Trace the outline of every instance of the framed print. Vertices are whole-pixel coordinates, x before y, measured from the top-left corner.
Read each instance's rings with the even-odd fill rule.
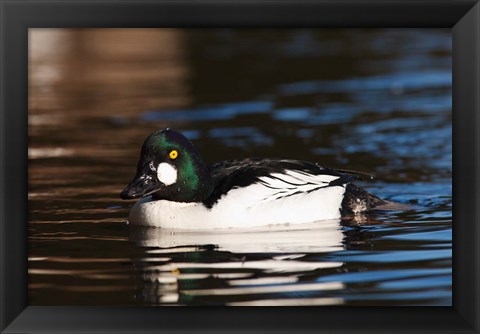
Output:
[[[1,217],[1,332],[274,332],[348,332],[393,331],[478,333],[479,153],[479,4],[475,1],[293,2],[131,1],[1,1],[1,8]]]

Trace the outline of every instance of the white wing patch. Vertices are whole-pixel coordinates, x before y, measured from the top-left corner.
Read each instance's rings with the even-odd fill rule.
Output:
[[[298,194],[307,193],[327,187],[331,181],[333,181],[339,178],[339,176],[327,175],[314,175],[303,172],[287,170],[285,173],[272,173],[271,175],[262,177],[259,178],[260,182],[265,188],[263,199],[258,203],[270,201]]]
[[[304,172],[287,170],[283,173],[276,173],[266,176],[260,177],[258,181],[246,187],[234,188],[221,198],[211,210],[213,216],[220,217],[218,224],[229,222],[233,226],[256,226],[283,223],[289,223],[293,224],[328,219],[335,219],[341,216],[340,210],[346,187],[342,184],[330,186],[330,182],[337,180],[340,176],[324,175],[312,175]]]

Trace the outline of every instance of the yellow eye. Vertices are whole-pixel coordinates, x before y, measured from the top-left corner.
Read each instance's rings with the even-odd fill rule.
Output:
[[[172,160],[176,159],[178,156],[178,152],[176,150],[172,150],[171,152],[170,150],[169,156]]]

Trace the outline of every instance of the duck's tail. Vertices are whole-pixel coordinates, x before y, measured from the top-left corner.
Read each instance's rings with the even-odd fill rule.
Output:
[[[382,199],[370,193],[363,189],[358,187],[353,184],[347,184],[344,196],[342,203],[341,210],[342,215],[354,215],[362,212],[378,210],[386,210],[391,211],[412,209],[412,206],[406,204],[398,203],[393,202]]]

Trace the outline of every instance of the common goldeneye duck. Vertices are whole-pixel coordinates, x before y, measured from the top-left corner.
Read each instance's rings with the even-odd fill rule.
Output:
[[[223,161],[207,166],[192,143],[180,133],[168,129],[154,132],[145,141],[142,147],[135,177],[120,194],[121,199],[133,199],[142,198],[132,208],[129,215],[129,223],[133,224],[178,229],[206,229],[238,227],[242,228],[275,224],[294,224],[339,218],[343,215],[352,215],[377,208],[389,203],[352,184],[353,180],[358,179],[358,175],[321,166],[315,163],[296,160],[253,158],[240,161]]]

